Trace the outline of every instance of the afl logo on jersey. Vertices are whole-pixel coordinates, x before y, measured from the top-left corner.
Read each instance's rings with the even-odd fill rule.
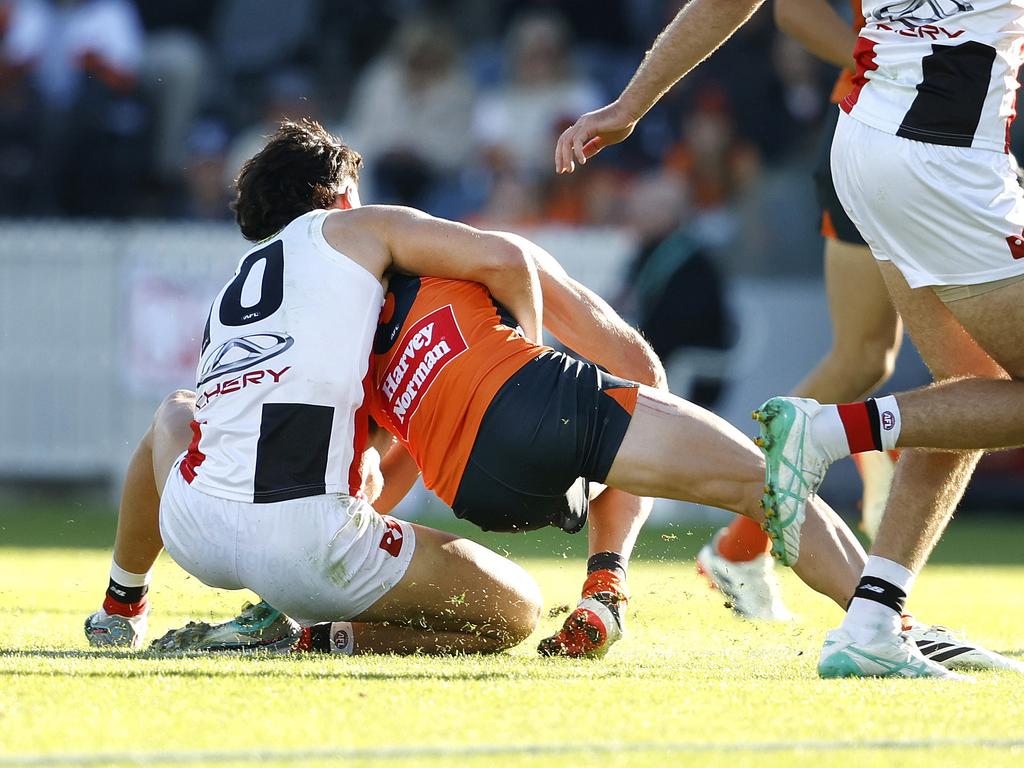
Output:
[[[898,22],[910,28],[914,28],[938,22],[964,12],[973,11],[973,5],[965,0],[901,0],[878,8],[871,13],[871,18],[876,21],[885,22]]]
[[[223,343],[213,350],[205,357],[197,384],[201,386],[210,381],[221,376],[242,371],[263,363],[281,354],[293,345],[294,340],[290,335],[282,333],[258,333],[233,338]]]

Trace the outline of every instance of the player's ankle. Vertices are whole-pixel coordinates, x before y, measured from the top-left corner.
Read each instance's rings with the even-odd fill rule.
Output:
[[[117,615],[130,618],[147,613],[149,609],[149,602],[147,597],[143,596],[140,600],[133,602],[124,602],[112,597],[108,594],[105,598],[102,605],[102,610],[109,615]]]
[[[850,602],[842,627],[856,642],[868,642],[882,633],[897,635],[903,630],[905,601],[914,581],[915,575],[899,563],[876,556],[870,556],[861,579]]]
[[[600,593],[609,593],[614,595],[623,602],[628,601],[629,595],[626,576],[627,560],[620,553],[610,552],[602,552],[589,556],[587,569],[588,574],[581,593],[582,598],[594,596]]]
[[[812,422],[812,429],[816,441],[823,451],[833,460],[847,455],[873,451],[889,451],[895,449],[900,434],[901,422],[899,408],[894,396],[887,396],[879,398],[870,398],[866,401],[828,406],[823,406]]]
[[[142,574],[127,571],[119,566],[116,561],[112,560],[108,586],[103,604],[103,610],[110,615],[119,615],[127,617],[137,616],[148,611],[149,604],[147,595],[152,574],[152,570]]]
[[[334,653],[345,655],[353,655],[355,651],[355,637],[352,622],[337,621],[320,623],[303,628],[299,641],[295,648],[295,652]]]

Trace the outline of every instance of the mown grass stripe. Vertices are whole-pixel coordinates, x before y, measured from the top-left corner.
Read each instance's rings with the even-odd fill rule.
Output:
[[[121,764],[144,765],[250,762],[298,762],[318,760],[390,760],[436,758],[464,758],[498,756],[539,756],[573,754],[682,753],[733,753],[746,752],[769,753],[794,751],[825,752],[882,750],[924,750],[958,748],[1024,750],[1024,739],[909,739],[899,740],[754,742],[725,743],[703,742],[667,742],[528,744],[362,748],[313,748],[80,753],[49,753],[0,756],[0,766],[83,766]]]

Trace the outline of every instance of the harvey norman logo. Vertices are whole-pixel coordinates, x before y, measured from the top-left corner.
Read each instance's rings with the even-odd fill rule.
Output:
[[[409,422],[416,411],[422,399],[442,369],[457,357],[467,350],[468,346],[460,330],[451,305],[447,305],[432,312],[412,324],[397,346],[397,352],[388,365],[378,385],[378,390],[386,402],[385,408],[394,426],[402,437],[407,439]]]

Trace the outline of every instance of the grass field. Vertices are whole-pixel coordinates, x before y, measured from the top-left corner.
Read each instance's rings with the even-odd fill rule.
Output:
[[[832,766],[1024,766],[1024,679],[1010,674],[979,674],[974,684],[933,681],[820,681],[813,669],[823,632],[839,621],[839,610],[783,573],[787,602],[801,619],[789,626],[751,625],[733,618],[693,572],[692,557],[709,531],[679,527],[645,532],[633,563],[629,636],[602,662],[539,659],[532,653],[539,635],[508,653],[486,658],[282,657],[155,658],[144,653],[91,651],[81,635],[82,620],[103,598],[113,520],[93,509],[0,507],[0,765],[120,764],[421,766],[601,766],[692,765],[740,768],[824,764]],[[916,587],[912,608],[923,619],[969,628],[972,636],[1005,653],[1024,655],[1024,523],[991,519],[958,521]],[[479,537],[523,564],[539,579],[549,607],[574,602],[582,577],[584,540],[553,534]],[[154,585],[151,638],[190,618],[228,618],[249,595],[204,589],[166,559],[159,564]],[[562,619],[546,617],[540,632],[549,633]]]

